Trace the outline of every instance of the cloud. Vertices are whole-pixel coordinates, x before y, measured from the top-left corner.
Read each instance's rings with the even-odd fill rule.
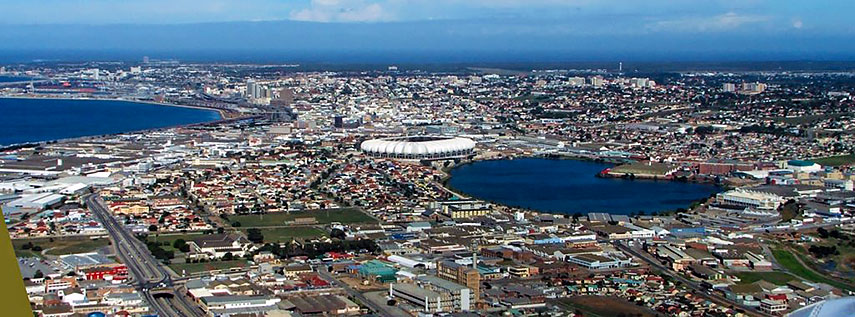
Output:
[[[792,24],[792,27],[797,29],[801,29],[803,26],[803,21],[800,19],[795,19]]]
[[[318,22],[369,22],[388,21],[392,20],[392,15],[378,3],[367,3],[363,1],[318,0],[312,0],[309,7],[299,10],[292,11],[290,15],[290,20]]]
[[[732,12],[727,13],[711,17],[690,17],[668,20],[664,20],[649,24],[645,28],[650,31],[688,32],[716,32],[734,30],[746,25],[766,22],[770,20],[769,16],[753,15],[743,15]]]

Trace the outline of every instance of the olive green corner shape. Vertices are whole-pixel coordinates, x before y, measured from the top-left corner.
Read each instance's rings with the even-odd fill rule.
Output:
[[[0,306],[3,306],[1,315],[6,316],[33,316],[29,301],[11,241],[5,222],[4,220],[0,225],[0,272],[4,272],[0,276]],[[2,208],[0,208],[0,213],[2,213]]]

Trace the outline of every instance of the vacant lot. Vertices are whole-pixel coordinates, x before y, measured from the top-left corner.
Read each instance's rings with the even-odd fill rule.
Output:
[[[33,246],[37,246],[43,250],[49,250],[44,253],[51,255],[61,255],[79,253],[93,252],[100,248],[110,244],[110,240],[106,238],[91,239],[86,237],[76,237],[74,238],[68,238],[60,239],[56,238],[52,241],[48,238],[43,238],[20,240],[13,240],[13,245],[17,257],[32,256],[41,256],[41,251],[23,250],[23,246],[31,241]]]
[[[259,227],[282,226],[287,224],[297,218],[314,217],[319,224],[328,224],[333,222],[337,222],[345,224],[352,223],[365,223],[376,222],[375,219],[355,208],[336,209],[285,213],[273,213],[261,215],[236,215],[228,217],[228,223],[240,222],[241,227]]]
[[[650,175],[663,176],[674,167],[668,164],[658,163],[653,162],[649,163],[645,163],[635,162],[637,163],[626,164],[614,167],[611,170],[612,173],[621,174],[634,174],[638,176],[645,175]]]
[[[277,243],[288,242],[295,239],[300,240],[322,237],[327,235],[326,231],[313,227],[290,227],[286,228],[264,228],[260,229],[265,243]],[[246,233],[246,229],[242,228],[242,232]]]
[[[785,285],[787,282],[798,279],[797,278],[788,273],[782,272],[740,272],[735,274],[740,280],[740,284],[748,284],[753,283],[760,280],[764,280],[771,283],[778,285]]]
[[[648,317],[657,316],[656,312],[645,307],[636,305],[621,298],[613,297],[587,296],[575,296],[558,300],[559,305],[580,310],[586,313],[585,316],[591,315],[604,317],[609,316],[616,316],[621,314],[631,316],[641,316]]]

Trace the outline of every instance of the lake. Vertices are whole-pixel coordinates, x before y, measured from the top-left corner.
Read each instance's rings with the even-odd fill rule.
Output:
[[[0,98],[0,145],[5,145],[79,137],[119,133],[219,120],[221,117],[217,111],[124,101],[104,100],[27,99],[21,98]]]
[[[720,187],[713,185],[670,181],[632,180],[596,177],[597,172],[615,165],[588,161],[527,158],[510,160],[481,161],[456,167],[452,170],[449,185],[458,191],[475,197],[509,206],[529,208],[539,211],[566,214],[596,212],[607,212],[613,214],[628,214],[640,211],[648,213],[686,208],[694,201],[707,197],[720,191]]]

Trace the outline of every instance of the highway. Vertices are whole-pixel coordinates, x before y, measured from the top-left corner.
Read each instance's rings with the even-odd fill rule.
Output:
[[[146,246],[135,237],[112,216],[103,202],[96,194],[84,197],[87,206],[99,220],[108,232],[112,240],[118,256],[128,268],[133,284],[159,316],[201,316],[202,312],[198,305],[193,303],[177,289],[169,273],[158,260],[153,257]],[[151,292],[152,288],[172,290],[163,296],[155,297]]]
[[[696,294],[725,307],[739,307],[746,315],[760,317],[770,316],[753,308],[731,301],[724,297],[714,292],[708,292],[708,290],[700,286],[700,283],[688,279],[671,270],[670,268],[664,266],[656,259],[643,254],[642,251],[629,247],[618,241],[614,241],[613,245],[622,251],[626,252],[642,260],[650,265],[650,266],[659,270],[673,278],[681,282],[688,287],[694,290]]]

